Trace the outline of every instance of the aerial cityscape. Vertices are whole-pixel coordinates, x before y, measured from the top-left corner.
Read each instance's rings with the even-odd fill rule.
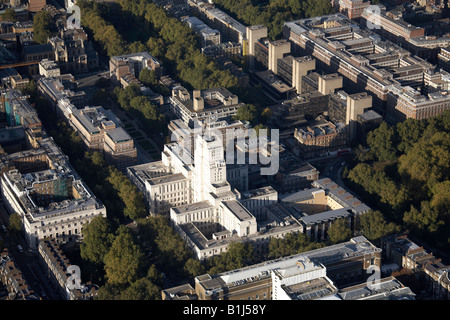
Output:
[[[450,300],[450,8],[447,0],[213,0],[0,0],[0,300],[110,300],[167,300],[183,302],[179,315],[228,316],[265,315],[268,300]],[[247,302],[227,308],[202,307],[201,300]]]

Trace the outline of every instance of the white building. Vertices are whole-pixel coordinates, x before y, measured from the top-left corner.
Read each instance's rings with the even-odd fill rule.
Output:
[[[57,63],[51,60],[47,59],[43,59],[39,64],[39,73],[41,76],[48,77],[55,77],[60,76],[60,69]]]

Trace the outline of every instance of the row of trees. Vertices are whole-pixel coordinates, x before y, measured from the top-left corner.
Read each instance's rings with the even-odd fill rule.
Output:
[[[138,85],[133,84],[128,86],[124,89],[117,87],[113,91],[115,100],[116,100],[123,110],[127,111],[134,115],[142,123],[145,130],[149,133],[165,132],[167,129],[167,124],[164,115],[159,112],[159,108],[153,104],[144,96],[142,94]]]
[[[199,40],[193,31],[177,19],[168,15],[163,8],[159,7],[147,0],[121,1],[117,4],[105,4],[82,0],[76,3],[81,8],[82,25],[92,33],[94,39],[109,57],[132,52],[147,51],[163,62],[165,69],[171,74],[176,75],[188,88],[202,89],[214,87],[237,87],[237,79],[226,70],[221,70],[214,61],[202,54],[198,46]],[[128,43],[128,38],[138,40]],[[130,24],[137,28],[129,28]],[[148,37],[145,41],[143,37]]]
[[[360,146],[356,153],[355,164],[353,168],[345,174],[348,183],[364,197],[368,204],[378,208],[385,213],[387,219],[395,222],[403,227],[428,240],[447,243],[449,229],[446,225],[450,218],[449,212],[450,206],[449,180],[450,166],[450,111],[446,111],[440,116],[434,117],[424,121],[410,119],[393,126],[382,123],[380,127],[367,134],[367,149]]]

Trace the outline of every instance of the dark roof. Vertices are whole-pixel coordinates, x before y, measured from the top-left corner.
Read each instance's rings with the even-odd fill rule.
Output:
[[[48,52],[53,51],[51,44],[43,44],[41,45],[37,45],[25,46],[23,50],[25,55],[32,54],[34,54],[42,52]]]

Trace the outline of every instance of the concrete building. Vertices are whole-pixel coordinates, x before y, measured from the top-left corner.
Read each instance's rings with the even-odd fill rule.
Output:
[[[450,46],[445,48],[444,47],[440,48],[440,52],[438,54],[438,66],[448,72],[450,72]]]
[[[297,57],[292,60],[292,86],[296,88],[298,94],[304,93],[303,88],[303,77],[307,75],[309,71],[315,70],[316,64],[314,59],[310,56],[305,56],[303,57]]]
[[[450,43],[450,37],[447,35],[442,36],[426,35],[426,31],[425,28],[415,26],[404,20],[401,14],[400,15],[393,12],[387,11],[383,5],[378,5],[364,10],[361,16],[362,18],[362,25],[374,26],[372,29],[385,38],[396,43],[400,43],[402,46],[413,54],[424,59],[435,61],[441,48],[449,47]]]
[[[347,96],[347,104],[346,120],[345,124],[347,125],[348,139],[349,143],[351,143],[357,139],[357,125],[358,115],[362,114],[367,110],[372,107],[372,97],[365,92],[357,94],[352,94]]]
[[[420,120],[425,119],[442,114],[446,110],[450,109],[450,91],[447,89],[436,91],[426,94],[422,94],[420,91],[408,86],[404,87],[396,86],[389,92],[387,104],[386,120],[392,122],[402,121],[409,118]]]
[[[363,282],[369,275],[369,268],[381,265],[381,250],[376,247],[363,237],[356,237],[346,242],[299,254],[265,262],[215,275],[204,274],[195,278],[195,292],[197,300],[274,300],[278,299],[295,300],[313,300],[327,297],[331,299],[346,300],[342,297],[336,296],[343,288]]]
[[[384,116],[388,95],[394,85],[412,85],[418,88],[426,73],[434,69],[433,65],[403,49],[392,42],[383,40],[369,29],[362,29],[342,14],[331,15],[300,20],[285,23],[283,32],[284,38],[291,41],[293,54],[302,55],[310,55],[316,59],[318,69],[323,70],[328,73],[336,72],[343,77],[343,85],[350,94],[366,91],[373,96],[373,106],[377,112]]]
[[[57,106],[60,104],[72,105],[78,108],[82,108],[86,106],[88,100],[85,91],[74,91],[75,83],[74,77],[69,74],[65,74],[57,77],[43,77],[37,80],[37,87],[39,91],[47,100],[50,104],[51,108],[51,112],[53,112],[60,117],[65,117],[60,107]]]
[[[41,76],[48,77],[55,77],[60,75],[60,69],[57,63],[53,61],[47,59],[43,59],[39,64],[39,73]]]
[[[207,24],[213,29],[217,29],[220,33],[223,41],[229,41],[233,42],[238,43],[244,46],[244,42],[246,42],[246,26],[245,26],[221,10],[215,7],[212,3],[200,1],[192,0],[187,0],[191,11],[197,14],[200,18],[203,21]],[[249,49],[245,48],[244,52],[247,52]]]
[[[334,91],[343,87],[343,78],[334,72],[333,74],[319,75],[318,78],[318,91],[324,95],[326,95],[336,92]]]
[[[328,95],[324,95],[318,91],[313,91],[294,96],[293,98],[285,100],[275,106],[273,110],[273,121],[276,126],[282,129],[289,129],[294,130],[294,128],[307,125],[307,119],[314,119],[326,112],[328,108],[329,99]]]
[[[254,68],[255,58],[255,46],[259,40],[267,37],[268,33],[268,29],[266,26],[260,25],[256,25],[254,26],[250,26],[246,27],[246,34],[248,49],[248,54],[250,57],[250,68],[252,69]]]
[[[370,208],[349,192],[328,178],[323,178],[312,182],[311,188],[288,194],[280,195],[280,202],[286,207],[291,207],[291,211],[299,212],[299,216],[297,219],[301,224],[301,232],[319,241],[327,239],[327,231],[332,222],[340,218],[347,219],[349,228],[353,231],[358,230],[359,226],[359,217],[368,212]],[[269,208],[266,210],[273,210],[273,208]]]
[[[172,89],[172,95],[169,99],[170,103],[170,112],[176,117],[187,123],[195,119],[199,120],[203,120],[208,118],[213,119],[217,119],[235,115],[239,107],[243,105],[243,103],[239,101],[238,97],[224,88],[214,88],[202,90],[195,90],[191,93],[183,87],[178,86]]]
[[[268,70],[272,71],[275,74],[277,74],[278,66],[278,59],[282,58],[286,55],[290,53],[291,48],[291,44],[289,41],[282,39],[283,40],[270,41],[268,44]]]

